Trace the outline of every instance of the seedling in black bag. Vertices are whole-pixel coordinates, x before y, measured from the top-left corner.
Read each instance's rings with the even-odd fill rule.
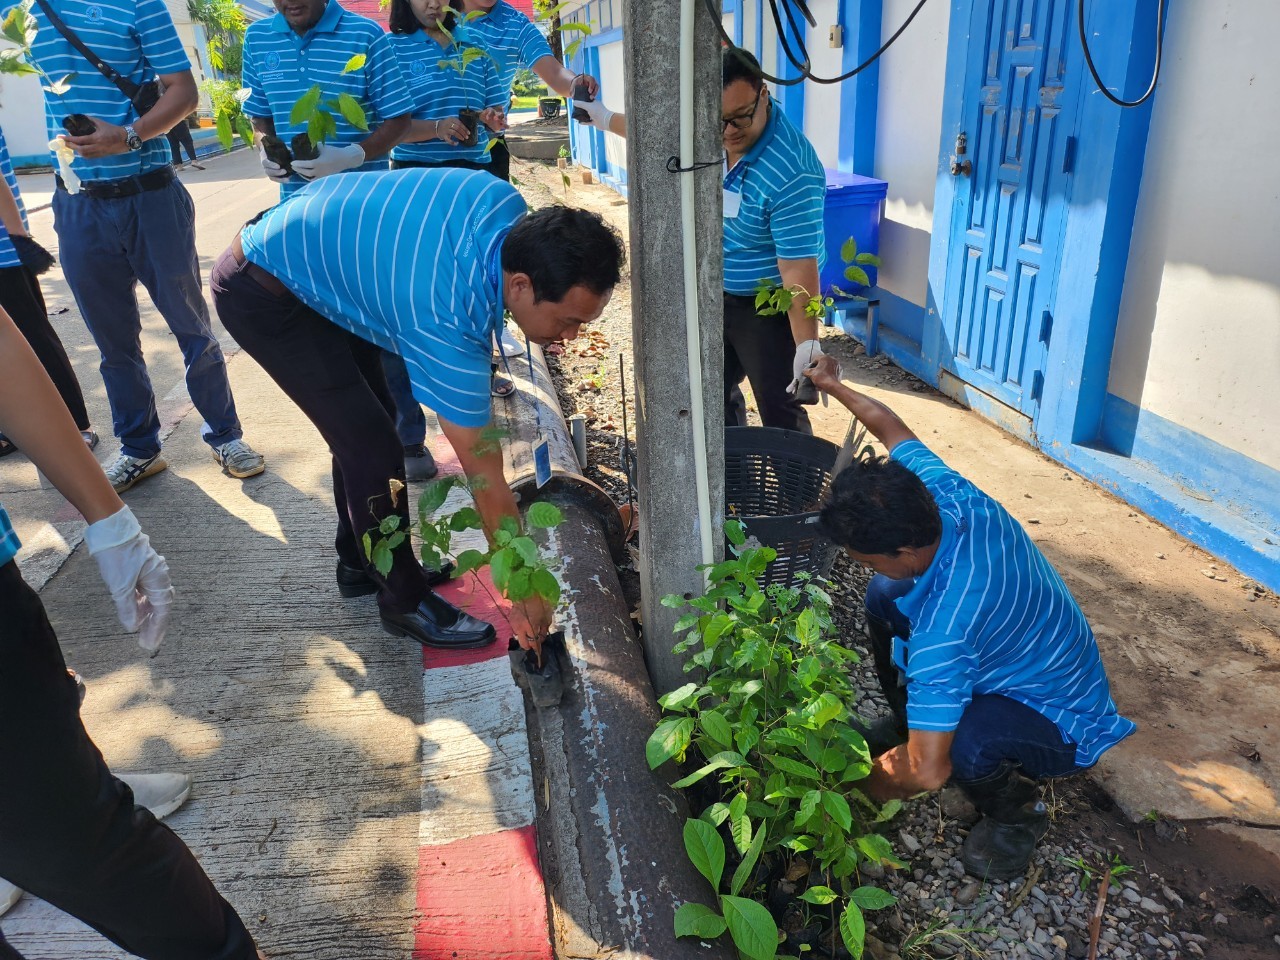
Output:
[[[70,114],[62,120],[62,125],[70,135],[79,137],[93,134],[97,129],[96,124],[84,114]]]
[[[294,136],[287,147],[279,137],[265,134],[261,139],[268,158],[292,174],[292,162],[296,160],[314,160],[318,155],[319,147],[337,134],[337,121],[334,113],[340,114],[351,125],[362,131],[368,132],[367,114],[359,101],[349,93],[341,93],[334,99],[322,100],[323,90],[316,83],[295,102],[290,114],[290,125],[294,127],[306,124],[306,131]],[[367,59],[364,54],[356,54],[345,64],[342,74],[348,74],[362,69]]]

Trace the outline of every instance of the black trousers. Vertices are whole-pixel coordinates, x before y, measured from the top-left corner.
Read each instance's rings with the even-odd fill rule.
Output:
[[[192,135],[187,122],[183,120],[168,131],[167,136],[171,152],[172,162],[175,167],[180,165],[182,161],[180,146],[185,148],[191,162],[197,161]]]
[[[27,340],[64,401],[78,429],[87,430],[90,424],[82,392],[64,347],[49,320],[44,299],[36,276],[25,266],[0,268],[0,304]]]
[[[763,425],[813,434],[805,408],[786,389],[792,380],[795,345],[788,318],[784,315],[763,317],[757,314],[752,297],[734,295],[726,292],[724,296],[724,360],[725,426],[747,426],[745,399],[739,386],[745,378],[749,380]]]
[[[501,180],[510,182],[510,167],[511,155],[504,137],[495,137],[495,143],[489,154],[490,158],[489,170]]]
[[[393,478],[405,484],[404,451],[394,426],[395,410],[383,372],[380,349],[335,325],[284,290],[270,291],[252,276],[260,268],[238,262],[230,250],[221,255],[212,272],[211,285],[216,311],[227,330],[315,425],[333,456],[333,489],[339,524],[335,544],[338,557],[345,565],[366,569],[379,584],[379,606],[391,613],[406,613],[416,608],[431,590],[408,537],[394,553],[391,572],[384,578],[367,563],[361,541],[364,533],[374,530],[387,515],[399,514],[403,531],[410,527],[408,487],[392,503],[388,483]]]
[[[78,918],[127,951],[150,960],[255,960],[256,946],[237,914],[219,894],[187,846],[144,808],[135,806],[130,787],[113,777],[80,720],[78,695],[41,602],[11,561],[0,568],[0,742],[0,876]],[[0,958],[19,956],[0,938]]]

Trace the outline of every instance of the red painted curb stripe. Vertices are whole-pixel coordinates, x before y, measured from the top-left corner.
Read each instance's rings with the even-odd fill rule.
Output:
[[[420,919],[415,931],[414,960],[553,960],[554,954],[548,938],[548,918],[544,883],[538,860],[535,829],[531,826],[420,849],[418,903]]]
[[[494,625],[497,635],[495,642],[484,648],[462,651],[445,651],[423,646],[424,667],[428,669],[477,663],[505,656],[512,630],[505,615],[495,601],[498,595],[487,569],[477,574],[472,573],[435,588],[439,595],[464,611]]]

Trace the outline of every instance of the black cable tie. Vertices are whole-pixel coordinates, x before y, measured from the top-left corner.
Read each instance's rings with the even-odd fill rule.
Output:
[[[679,157],[674,155],[669,157],[666,163],[666,168],[669,173],[683,173],[696,171],[722,165],[724,161],[721,157],[712,161],[696,162],[688,166],[681,166]]]

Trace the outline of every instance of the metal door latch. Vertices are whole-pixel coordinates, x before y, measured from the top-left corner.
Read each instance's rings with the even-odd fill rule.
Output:
[[[971,161],[965,155],[967,151],[967,134],[962,132],[957,135],[955,143],[955,151],[950,163],[950,171],[953,176],[970,176],[972,171]]]

